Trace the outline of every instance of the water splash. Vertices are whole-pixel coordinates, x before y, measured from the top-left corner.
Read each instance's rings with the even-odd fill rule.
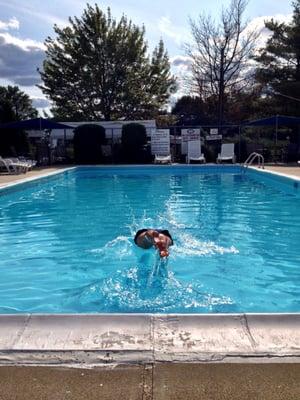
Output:
[[[176,279],[173,272],[169,271],[168,259],[161,259],[157,252],[146,252],[138,259],[136,264],[127,269],[119,270],[111,276],[101,281],[84,287],[75,294],[72,301],[79,302],[82,308],[94,311],[104,308],[109,312],[204,312],[208,309],[212,312],[218,312],[219,309],[230,308],[231,312],[234,305],[232,299],[227,296],[218,295],[205,288],[201,283],[197,282],[186,285]]]
[[[204,241],[197,239],[190,235],[186,233],[182,233],[178,235],[178,236],[173,249],[175,256],[179,256],[181,257],[189,255],[196,256],[202,256],[218,254],[224,255],[228,253],[237,254],[240,252],[234,246],[226,247],[220,246],[211,241]]]
[[[101,256],[102,258],[111,260],[113,254],[114,257],[120,260],[133,254],[133,244],[131,239],[125,236],[118,236],[118,237],[108,242],[102,247],[88,250],[88,252]]]

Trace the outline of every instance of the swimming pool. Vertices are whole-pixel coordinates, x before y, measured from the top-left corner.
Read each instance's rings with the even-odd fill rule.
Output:
[[[54,177],[0,191],[0,313],[121,313],[228,313],[251,312],[300,312],[300,297],[298,287],[300,275],[300,223],[298,190],[293,182],[290,191],[284,182],[250,171],[245,174],[240,167],[84,167],[65,172]],[[167,228],[171,232],[175,242],[168,262],[160,262],[155,251],[138,249],[132,241],[136,230],[143,227]]]

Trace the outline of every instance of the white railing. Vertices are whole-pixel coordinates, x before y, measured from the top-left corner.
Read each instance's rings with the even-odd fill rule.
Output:
[[[254,161],[256,158],[258,161],[258,168],[260,168],[264,169],[264,157],[260,154],[256,152],[252,152],[254,153],[251,153],[245,162],[244,165],[245,168],[248,168]]]

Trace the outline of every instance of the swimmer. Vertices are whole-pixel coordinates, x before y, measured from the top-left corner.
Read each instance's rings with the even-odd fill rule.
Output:
[[[141,229],[135,234],[134,241],[136,245],[144,249],[148,249],[153,246],[158,249],[161,258],[168,257],[169,255],[169,246],[173,246],[173,240],[168,230],[156,229]]]

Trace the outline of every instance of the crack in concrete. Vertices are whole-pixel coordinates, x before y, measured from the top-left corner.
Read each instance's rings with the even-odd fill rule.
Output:
[[[18,331],[16,336],[15,339],[12,344],[12,348],[14,348],[20,340],[25,331],[28,326],[30,320],[32,316],[30,313],[26,318],[24,322],[23,327]]]
[[[156,349],[155,342],[155,317],[151,316],[150,321],[150,339],[151,343],[152,357],[152,362],[155,362],[155,347]]]
[[[142,400],[152,400],[153,398],[154,377],[153,368],[154,370],[153,364],[147,364],[144,366],[143,373],[143,387]]]
[[[252,347],[255,349],[257,346],[257,344],[253,336],[252,335],[250,328],[248,324],[247,316],[245,314],[241,314],[240,320],[243,330],[248,338],[250,342]]]

